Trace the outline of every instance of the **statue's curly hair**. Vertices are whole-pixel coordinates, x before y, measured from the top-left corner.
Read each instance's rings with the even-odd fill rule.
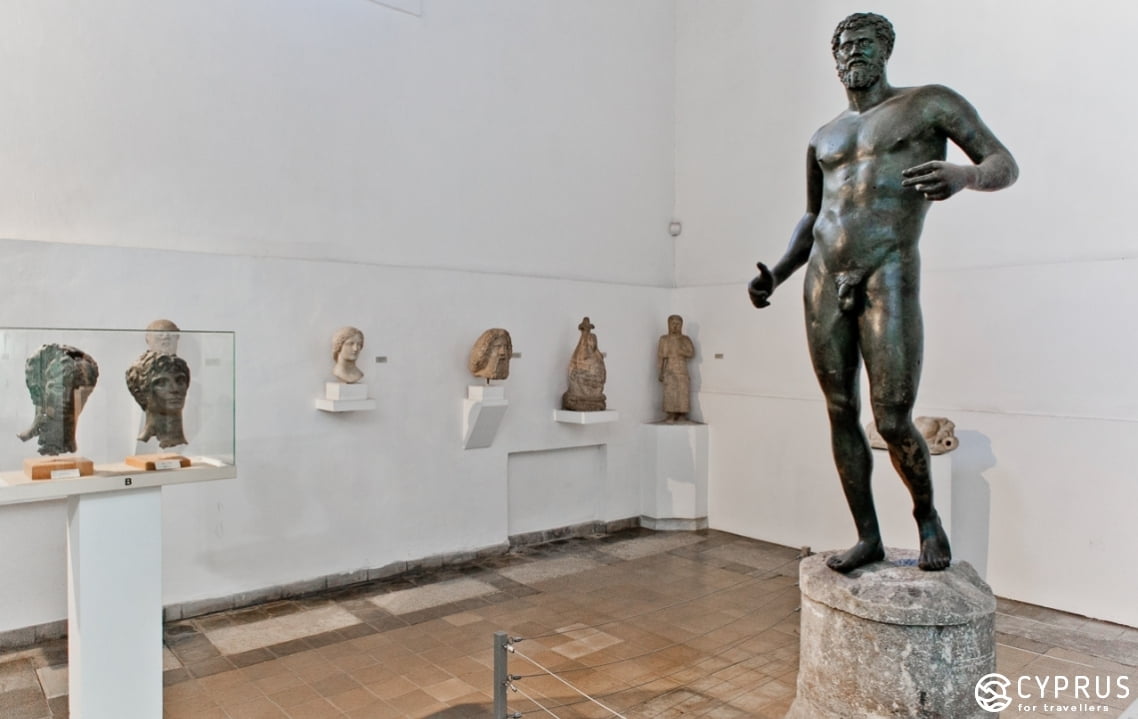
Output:
[[[888,19],[875,13],[854,13],[842,20],[836,28],[832,37],[832,54],[836,55],[840,42],[840,36],[844,31],[870,27],[874,30],[876,37],[883,43],[886,60],[890,57],[893,49],[895,38],[894,28]]]
[[[147,351],[125,372],[126,383],[131,394],[140,407],[146,410],[148,401],[148,390],[151,380],[160,372],[174,372],[184,374],[188,381],[190,377],[189,367],[185,360],[177,356],[153,351]]]

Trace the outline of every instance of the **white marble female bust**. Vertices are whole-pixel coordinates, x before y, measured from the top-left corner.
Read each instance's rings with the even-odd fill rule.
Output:
[[[364,335],[358,328],[347,326],[335,331],[332,340],[332,356],[335,363],[332,372],[335,377],[344,383],[353,384],[360,382],[364,376],[362,371],[355,365],[364,345]]]

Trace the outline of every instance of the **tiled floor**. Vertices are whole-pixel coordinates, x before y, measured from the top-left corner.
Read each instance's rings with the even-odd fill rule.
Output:
[[[166,626],[165,715],[168,719],[370,718],[492,717],[493,635],[500,630],[521,638],[509,656],[509,672],[517,676],[508,697],[510,711],[529,716],[659,718],[683,717],[781,719],[794,696],[798,647],[797,552],[719,532],[663,533],[634,530],[613,535],[526,548],[469,566],[360,585],[308,598],[279,602],[172,623]],[[1129,675],[1133,692],[1138,693],[1138,631],[1014,602],[1000,601],[998,618],[998,670],[1008,675]],[[68,716],[65,640],[0,656],[0,718],[51,719]],[[1137,696],[1106,703],[1110,710],[1085,715],[1117,718]],[[1019,712],[1014,705],[1002,717],[1085,716],[1077,712]]]

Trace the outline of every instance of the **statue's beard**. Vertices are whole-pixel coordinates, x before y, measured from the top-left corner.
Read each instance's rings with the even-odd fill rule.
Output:
[[[852,67],[847,63],[844,67],[839,64],[838,71],[840,80],[847,89],[854,90],[862,90],[871,86],[881,78],[884,64],[866,60]]]

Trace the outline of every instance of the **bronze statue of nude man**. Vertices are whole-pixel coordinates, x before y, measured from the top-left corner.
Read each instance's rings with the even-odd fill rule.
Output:
[[[922,362],[923,330],[919,299],[919,236],[931,202],[947,199],[964,188],[986,191],[1002,189],[1015,182],[1019,170],[1010,153],[984,124],[971,104],[944,86],[891,87],[884,70],[893,47],[894,33],[888,19],[871,13],[857,13],[843,20],[835,31],[831,47],[850,107],[814,133],[807,151],[807,205],[783,257],[771,268],[759,262],[759,274],[748,286],[753,305],[765,308],[771,293],[801,266],[806,265],[804,295],[806,327],[812,362],[830,413],[832,452],[859,537],[854,547],[828,558],[828,567],[843,573],[885,557],[871,489],[871,452],[859,420],[859,356],[866,362],[874,420],[889,449],[890,460],[912,494],[921,547],[918,565],[925,570],[944,570],[951,562],[950,546],[934,505],[927,446],[911,420]],[[960,147],[974,164],[962,165],[945,162],[947,140]]]

